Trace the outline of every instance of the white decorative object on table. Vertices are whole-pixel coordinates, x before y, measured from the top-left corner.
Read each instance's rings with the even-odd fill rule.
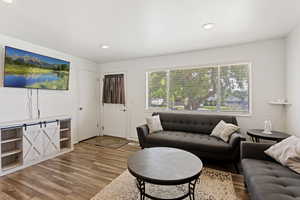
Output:
[[[272,134],[271,130],[272,132],[272,125],[271,120],[266,120],[264,123],[264,129],[263,133],[266,134]]]

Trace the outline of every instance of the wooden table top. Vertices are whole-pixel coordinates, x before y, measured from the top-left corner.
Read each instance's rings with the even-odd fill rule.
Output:
[[[149,183],[165,185],[174,185],[187,183],[191,181],[196,179],[200,174],[203,167],[202,161],[198,157],[193,154],[189,152],[173,148],[159,147],[157,148],[148,148],[140,151],[131,156],[128,160],[128,169],[131,173],[135,177]]]

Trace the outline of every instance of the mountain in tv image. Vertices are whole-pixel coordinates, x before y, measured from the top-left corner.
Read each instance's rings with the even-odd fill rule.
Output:
[[[5,87],[30,88],[50,89],[55,90],[68,90],[69,78],[70,62],[37,54],[30,52],[10,47],[5,47],[4,84]]]

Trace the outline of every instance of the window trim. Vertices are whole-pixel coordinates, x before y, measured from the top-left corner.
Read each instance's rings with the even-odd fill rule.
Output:
[[[145,113],[159,112],[178,113],[182,113],[193,114],[198,113],[208,115],[227,115],[231,116],[232,115],[245,117],[249,117],[253,115],[252,108],[253,108],[252,101],[252,69],[253,65],[252,62],[248,61],[243,61],[245,62],[232,62],[213,64],[207,64],[195,65],[195,64],[188,66],[189,65],[182,66],[178,66],[163,68],[154,68],[150,70],[146,71],[146,85],[145,83],[146,88],[146,92],[145,97],[146,97],[145,106]],[[149,96],[148,91],[148,87],[149,73],[161,71],[168,71],[168,73],[173,70],[195,69],[211,67],[216,67],[218,68],[222,66],[226,66],[229,65],[248,65],[249,69],[249,82],[248,86],[249,94],[249,110],[248,112],[244,112],[222,111],[201,111],[179,110],[171,110],[168,108],[164,109],[160,108],[156,108],[148,107],[148,98]],[[220,77],[220,70],[218,70],[218,81]],[[220,90],[219,86],[217,90]]]

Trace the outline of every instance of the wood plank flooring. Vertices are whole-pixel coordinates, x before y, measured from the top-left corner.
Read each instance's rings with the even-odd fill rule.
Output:
[[[75,149],[74,151],[58,157],[27,168],[18,172],[0,178],[0,199],[3,200],[82,200],[88,200],[91,198],[114,179],[122,173],[127,167],[127,158],[139,149],[139,147],[132,145],[127,145],[117,149],[111,149],[83,143],[75,144]],[[232,174],[235,189],[238,196],[243,200],[247,200],[248,196],[245,190],[242,175]]]

